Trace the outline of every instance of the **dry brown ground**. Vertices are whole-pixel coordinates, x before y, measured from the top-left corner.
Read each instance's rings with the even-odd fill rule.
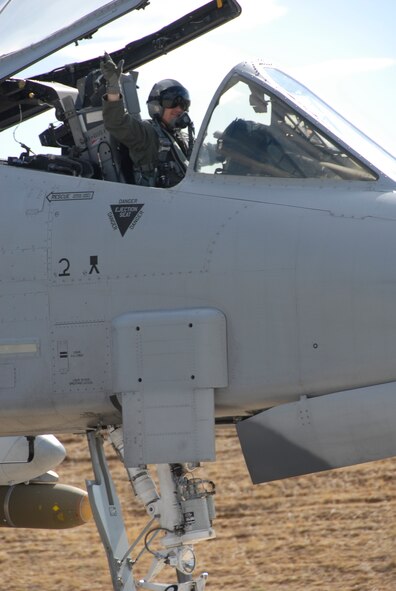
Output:
[[[220,430],[217,442],[218,458],[216,463],[206,465],[206,474],[216,482],[216,504],[218,516],[215,522],[217,539],[196,546],[200,570],[209,570],[207,590],[260,591],[394,591],[396,587],[396,488],[395,481],[396,459],[384,461],[332,472],[291,479],[253,487],[250,482],[233,428]],[[112,590],[105,555],[93,522],[82,527],[62,532],[2,529],[0,533],[1,591],[108,591]],[[62,437],[69,455],[58,471],[63,482],[84,488],[84,479],[92,477],[85,437]],[[111,468],[124,509],[131,541],[146,521],[145,513],[132,496],[123,468],[111,457]]]

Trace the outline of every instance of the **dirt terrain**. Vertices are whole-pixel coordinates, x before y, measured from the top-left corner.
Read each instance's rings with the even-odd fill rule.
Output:
[[[206,466],[206,475],[216,482],[216,540],[197,545],[198,571],[209,571],[207,590],[260,591],[356,591],[394,591],[396,587],[396,458],[346,469],[255,486],[251,484],[233,427],[220,430],[217,440],[217,462]],[[36,530],[0,529],[1,591],[112,591],[105,554],[93,522],[79,528],[59,532]],[[69,455],[58,470],[62,482],[85,488],[84,481],[92,477],[86,440],[81,436],[60,437]],[[107,446],[111,469],[122,502],[131,542],[147,521],[145,512],[132,495],[124,470]],[[137,566],[137,577],[143,577],[146,560]],[[172,571],[163,570],[161,581],[171,581]]]

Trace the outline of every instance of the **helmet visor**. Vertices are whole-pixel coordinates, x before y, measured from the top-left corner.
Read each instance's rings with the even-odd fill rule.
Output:
[[[188,111],[191,103],[188,91],[184,87],[180,86],[175,86],[165,90],[160,93],[160,104],[165,108],[174,108],[180,106],[184,111]]]

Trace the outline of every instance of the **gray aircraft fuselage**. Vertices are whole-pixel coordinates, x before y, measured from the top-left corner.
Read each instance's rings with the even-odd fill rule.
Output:
[[[3,417],[1,434],[83,430],[100,422],[114,422],[118,412],[112,403],[111,321],[130,311],[212,308],[222,311],[227,321],[228,385],[215,391],[216,416],[239,415],[297,399],[303,394],[315,395],[395,381],[396,325],[395,301],[396,269],[393,261],[396,244],[396,193],[377,189],[378,183],[343,182],[344,191],[325,183],[276,179],[258,179],[208,176],[192,172],[175,190],[153,189],[63,176],[2,166],[1,299],[0,381]]]

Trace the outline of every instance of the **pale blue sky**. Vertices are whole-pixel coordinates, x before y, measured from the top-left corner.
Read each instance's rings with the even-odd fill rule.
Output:
[[[140,100],[144,117],[146,97],[154,82],[165,77],[176,78],[189,88],[192,98],[191,114],[198,128],[215,89],[233,65],[245,59],[259,57],[284,69],[301,81],[396,156],[396,37],[394,29],[396,20],[396,3],[392,0],[335,0],[328,2],[317,0],[239,0],[242,7],[242,15],[234,21],[178,50],[139,69]],[[78,47],[65,48],[58,56],[30,68],[30,72],[41,72],[60,64],[83,60],[106,51],[111,52],[177,18],[181,13],[206,1],[190,0],[151,0],[150,6],[112,24]],[[46,152],[32,137],[44,129],[53,117],[47,115],[37,124],[29,124],[29,135],[21,124],[16,133],[17,138],[37,150]],[[12,138],[12,132],[0,135],[0,157],[18,154],[20,149]]]

